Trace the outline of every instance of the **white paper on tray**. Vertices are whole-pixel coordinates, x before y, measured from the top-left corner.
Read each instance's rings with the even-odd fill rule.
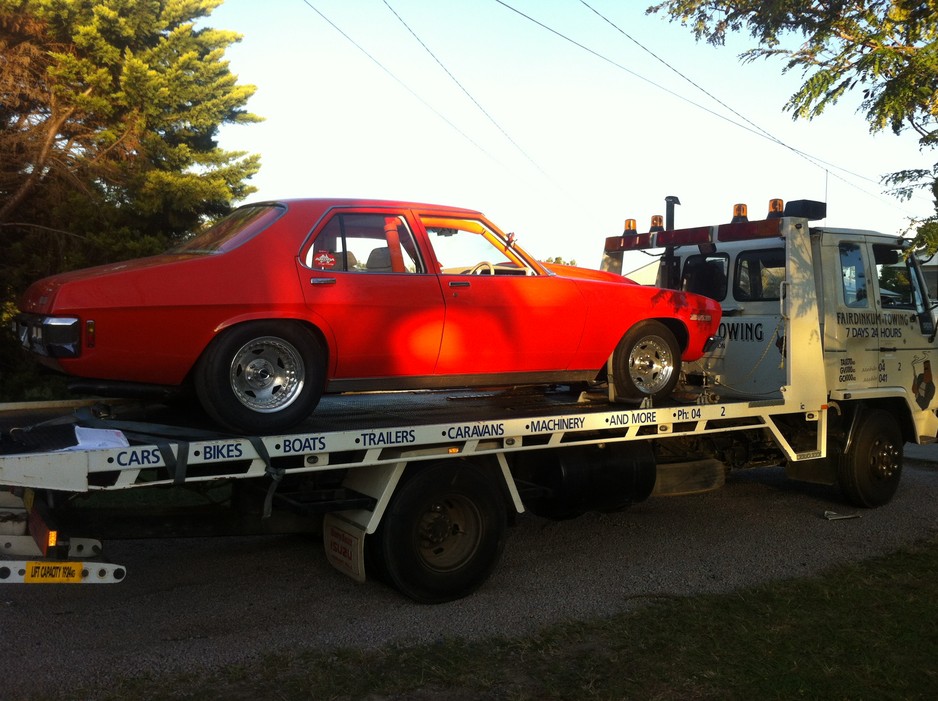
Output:
[[[120,430],[112,429],[101,429],[76,426],[74,430],[79,444],[63,449],[67,451],[94,449],[99,449],[129,447],[129,442]]]

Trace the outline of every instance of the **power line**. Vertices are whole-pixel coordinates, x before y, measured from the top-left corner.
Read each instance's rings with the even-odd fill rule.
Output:
[[[438,65],[483,114],[528,161],[543,174],[547,176],[546,172],[540,167],[496,120],[464,86],[442,62],[416,33],[394,9],[387,0],[382,1],[414,38],[434,60]]]
[[[866,181],[879,186],[880,182],[868,177],[806,153],[784,142],[757,124],[676,68],[640,42],[584,0],[579,0],[583,5],[638,47],[699,91],[751,126],[768,139],[804,158],[817,167],[828,166],[841,171],[858,179]],[[834,174],[839,179],[866,194],[872,194]],[[830,172],[825,168],[825,173]]]
[[[311,0],[303,0],[304,3],[352,44],[415,98],[429,109],[470,143],[495,162],[500,163],[496,158],[489,153],[445,116],[420,96],[416,91],[412,89],[402,80],[331,20],[312,4]]]
[[[736,127],[777,144],[803,158],[813,165],[829,173],[826,165],[870,182],[877,182],[817,158],[784,143],[725,104],[675,69],[662,59],[643,46],[598,12],[581,0],[583,4],[665,65],[751,126],[736,121],[646,77],[553,28],[510,5],[503,0],[494,0],[499,4],[545,30],[587,52],[595,57],[672,96]],[[867,195],[888,203],[901,211],[894,200],[884,198],[880,193],[872,193],[834,173],[833,175],[847,185]]]

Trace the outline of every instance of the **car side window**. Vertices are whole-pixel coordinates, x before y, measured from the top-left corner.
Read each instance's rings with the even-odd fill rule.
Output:
[[[735,262],[733,293],[734,299],[738,301],[776,301],[780,299],[781,284],[785,277],[785,253],[783,248],[741,252]]]
[[[412,233],[403,217],[399,215],[368,213],[340,213],[333,216],[320,231],[304,258],[307,267],[318,270],[371,273],[424,273],[426,269]]]
[[[512,248],[513,236],[503,237],[479,221],[425,216],[422,220],[435,253],[442,275],[478,274],[485,275],[535,275],[536,271]]]
[[[841,243],[839,247],[842,275],[842,287],[845,305],[852,307],[869,307],[867,291],[866,277],[862,252],[857,244]]]

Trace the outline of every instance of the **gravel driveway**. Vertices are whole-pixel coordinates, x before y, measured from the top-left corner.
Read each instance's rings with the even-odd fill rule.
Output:
[[[730,590],[767,581],[807,575],[836,564],[888,552],[938,532],[938,463],[938,447],[907,446],[905,470],[897,495],[887,507],[859,512],[841,501],[835,490],[787,481],[779,468],[733,473],[722,490],[697,496],[653,498],[619,514],[592,514],[559,524],[525,515],[510,532],[502,563],[488,583],[470,598],[437,606],[416,605],[376,582],[357,586],[326,564],[318,541],[304,535],[112,541],[106,544],[109,558],[128,567],[128,579],[117,585],[67,587],[0,585],[0,657],[3,661],[2,697],[10,699],[92,683],[104,687],[116,676],[193,670],[254,659],[277,650],[343,646],[368,647],[393,642],[426,642],[444,638],[523,634],[554,622],[619,612],[655,595],[689,595]],[[826,510],[862,517],[831,522],[823,517]]]

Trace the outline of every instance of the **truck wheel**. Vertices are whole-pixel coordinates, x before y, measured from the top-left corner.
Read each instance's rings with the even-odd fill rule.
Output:
[[[903,453],[903,440],[899,426],[893,415],[885,411],[876,409],[868,412],[861,418],[849,450],[841,458],[838,465],[838,477],[841,488],[851,503],[861,507],[876,507],[887,503],[895,493],[901,477]]]
[[[673,333],[661,321],[645,320],[633,326],[620,341],[613,356],[615,386],[618,396],[625,399],[664,398],[670,395],[679,380],[681,357],[681,351]]]
[[[374,541],[368,550],[371,560],[386,581],[405,595],[421,603],[440,603],[464,597],[479,587],[494,569],[503,549],[507,520],[505,503],[497,484],[482,471],[466,462],[452,464],[438,463],[417,469],[409,478],[406,474],[391,500],[378,529],[370,538]]]
[[[310,333],[298,325],[281,321],[263,321],[244,324],[225,331],[210,344],[195,368],[194,383],[201,404],[212,419],[223,426],[236,432],[265,433],[288,429],[308,417],[319,402],[324,384],[325,364],[320,345]]]

